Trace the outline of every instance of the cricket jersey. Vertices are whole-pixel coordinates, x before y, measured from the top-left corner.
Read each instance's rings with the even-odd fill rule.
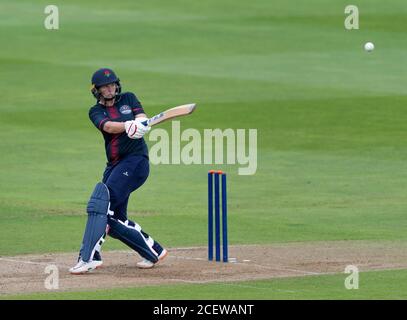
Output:
[[[107,121],[122,122],[133,120],[137,114],[144,113],[143,107],[140,102],[134,94],[130,92],[126,92],[117,96],[114,104],[111,108],[98,103],[89,109],[89,118],[98,129],[102,132],[105,142],[106,156],[108,161],[106,165],[115,165],[122,159],[128,155],[142,155],[148,157],[148,148],[143,138],[139,139],[130,139],[125,132],[117,134],[106,133],[103,129],[104,126]]]

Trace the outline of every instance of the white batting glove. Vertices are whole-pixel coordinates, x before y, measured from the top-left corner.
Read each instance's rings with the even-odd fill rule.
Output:
[[[151,130],[151,126],[146,126],[141,122],[143,122],[149,119],[143,117],[139,117],[134,120],[125,122],[125,126],[126,132],[129,138],[134,139],[138,139],[142,138],[145,134]]]

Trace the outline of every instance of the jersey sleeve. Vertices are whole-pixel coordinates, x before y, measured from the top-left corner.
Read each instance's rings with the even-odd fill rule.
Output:
[[[97,128],[101,131],[103,131],[103,127],[106,122],[110,120],[109,119],[105,114],[104,111],[99,108],[95,107],[92,107],[89,111],[89,117],[95,126]]]
[[[140,102],[136,96],[132,93],[130,93],[130,98],[131,108],[134,116],[139,115],[137,114],[145,113],[143,108]]]

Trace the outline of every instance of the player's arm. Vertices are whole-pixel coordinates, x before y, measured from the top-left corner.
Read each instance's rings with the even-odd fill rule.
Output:
[[[144,113],[140,113],[136,115],[135,118],[141,118],[139,117],[146,118],[147,118],[147,115]]]
[[[125,126],[125,122],[118,122],[108,121],[104,124],[103,129],[104,131],[111,134],[116,134],[124,132],[126,130]],[[135,120],[137,118],[147,118],[146,114],[144,113],[140,113],[135,116]]]
[[[111,134],[116,134],[124,132],[126,130],[125,127],[125,122],[120,122],[108,121],[104,124],[103,128],[103,132],[104,131]]]

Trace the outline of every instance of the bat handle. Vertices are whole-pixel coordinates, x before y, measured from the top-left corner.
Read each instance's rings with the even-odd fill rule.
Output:
[[[150,121],[150,119],[149,119],[147,120],[146,120],[142,122],[141,122],[144,126],[148,126],[148,125]]]

